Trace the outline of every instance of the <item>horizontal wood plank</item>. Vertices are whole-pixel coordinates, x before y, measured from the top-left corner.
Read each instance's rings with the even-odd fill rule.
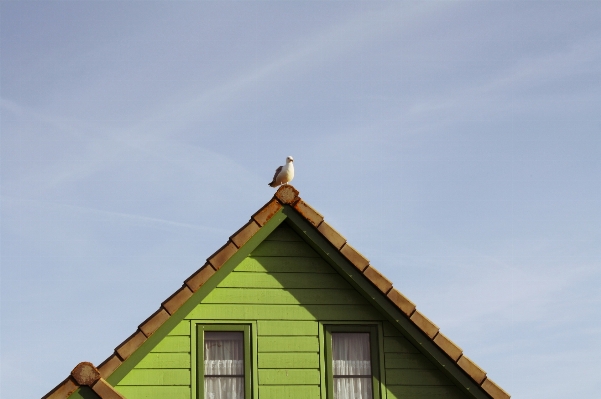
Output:
[[[444,375],[441,371],[437,370],[400,369],[386,369],[386,381],[388,385],[427,385],[431,386],[438,385],[453,385],[449,378]]]
[[[163,399],[167,398],[172,399],[191,399],[191,388],[183,386],[118,386],[114,388],[127,399]]]
[[[356,320],[382,320],[383,316],[369,305],[355,305],[351,306],[345,305],[238,305],[232,304],[200,304],[187,315],[187,319],[199,319],[220,320],[226,318],[240,320],[330,320],[334,321],[343,320],[355,321]]]
[[[258,368],[295,368],[299,369],[312,368],[319,368],[319,353],[310,353],[297,352],[293,353],[260,353],[258,356]]]
[[[290,257],[283,256],[279,257],[247,257],[233,270],[236,272],[240,271],[253,272],[295,272],[318,273],[324,273],[333,274],[337,273],[326,261],[320,258]]]
[[[288,336],[284,337],[272,336],[258,336],[258,352],[312,352],[317,353],[319,350],[319,343],[317,337],[303,336]]]
[[[123,386],[141,386],[156,385],[161,386],[165,385],[188,386],[190,385],[190,369],[133,369],[120,381],[118,385]]]
[[[264,241],[304,241],[291,227],[284,223],[277,227]]]
[[[323,274],[301,273],[265,273],[243,272],[238,272],[234,273],[230,273],[223,281],[219,283],[218,287],[223,288],[308,288],[351,289],[351,287],[339,274]]]
[[[404,399],[408,398],[415,399],[468,399],[469,397],[462,392],[459,388],[452,386],[388,386],[387,393],[387,399]]]
[[[168,335],[172,336],[181,335],[190,335],[190,321],[188,320],[183,320],[179,323],[178,323],[176,327],[171,331],[170,331]]]
[[[400,336],[398,337],[384,337],[384,352],[410,353],[419,353],[418,349],[413,345],[405,338]]]
[[[318,258],[320,255],[304,241],[299,242],[295,241],[264,241],[250,254],[252,257],[265,256],[286,256]]]
[[[287,336],[302,335],[317,336],[319,325],[316,321],[262,321],[264,320],[258,322],[257,327],[258,331],[258,335],[269,336]]]
[[[388,369],[436,369],[436,366],[423,355],[416,353],[385,353],[385,367]]]
[[[367,300],[354,290],[332,289],[295,288],[289,289],[242,288],[216,288],[201,302],[206,303],[224,303],[247,304],[356,304],[368,304]]]
[[[161,340],[151,351],[156,353],[161,352],[165,353],[186,352],[190,352],[190,336],[167,336]]]
[[[384,322],[383,325],[383,335],[386,336],[403,336],[401,332],[397,329],[389,322]]]
[[[260,369],[258,373],[260,385],[318,385],[320,382],[320,375],[318,369]]]
[[[289,386],[273,386],[267,385],[265,386],[259,386],[259,397],[262,399],[320,399],[320,387],[317,385],[313,386],[311,385]]]
[[[136,368],[143,369],[187,369],[191,368],[190,353],[158,353],[150,352],[136,366]]]

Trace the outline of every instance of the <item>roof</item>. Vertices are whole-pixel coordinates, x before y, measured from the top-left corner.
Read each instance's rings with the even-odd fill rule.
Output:
[[[358,271],[361,277],[352,277],[368,281],[372,291],[366,294],[385,312],[392,315],[399,326],[414,335],[415,341],[427,351],[436,352],[439,356],[434,358],[447,370],[462,370],[455,373],[456,379],[466,387],[478,387],[472,393],[476,390],[484,392],[494,399],[509,399],[511,396],[489,378],[484,370],[463,354],[462,350],[446,336],[440,332],[439,328],[416,308],[415,304],[408,299],[360,253],[348,243],[344,237],[325,221],[323,216],[299,197],[299,193],[292,185],[284,185],[279,188],[272,199],[253,215],[250,220],[230,237],[226,244],[209,257],[204,265],[184,281],[183,285],[160,305],[158,310],[140,324],[137,330],[117,347],[114,352],[96,368],[91,363],[85,362],[80,363],[65,380],[41,399],[66,399],[80,387],[89,387],[102,399],[115,399],[124,398],[105,380],[126,360],[211,278],[246,243],[279,212],[286,210],[290,218],[304,224],[336,251],[333,255],[342,256],[354,271]]]

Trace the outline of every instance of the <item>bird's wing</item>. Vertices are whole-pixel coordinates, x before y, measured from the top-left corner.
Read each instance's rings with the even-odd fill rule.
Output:
[[[283,167],[284,166],[280,166],[276,169],[272,182],[269,184],[274,184],[279,173],[282,171]]]

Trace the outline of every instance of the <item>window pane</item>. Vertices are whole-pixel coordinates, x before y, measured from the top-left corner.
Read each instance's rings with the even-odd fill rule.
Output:
[[[204,385],[205,399],[244,399],[244,336],[243,332],[213,332],[205,331],[204,336]]]
[[[354,375],[371,376],[371,362],[370,339],[369,333],[332,333],[332,348],[333,370],[333,375]]]
[[[204,337],[204,375],[244,375],[243,342],[243,332],[205,332]]]
[[[334,381],[334,399],[372,399],[372,381],[370,339],[370,333],[332,333],[332,365]]]
[[[370,376],[369,378],[334,378],[334,399],[372,399],[372,380]]]
[[[205,399],[244,399],[244,377],[205,377],[204,385]]]

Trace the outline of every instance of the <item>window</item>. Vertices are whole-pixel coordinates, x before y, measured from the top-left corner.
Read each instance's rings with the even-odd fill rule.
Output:
[[[379,397],[379,380],[377,326],[350,326],[328,325],[326,329],[326,369],[328,385],[328,397],[335,399],[374,399]]]
[[[198,363],[198,399],[247,399],[251,397],[250,356],[250,326],[240,325],[198,325],[197,337]]]

